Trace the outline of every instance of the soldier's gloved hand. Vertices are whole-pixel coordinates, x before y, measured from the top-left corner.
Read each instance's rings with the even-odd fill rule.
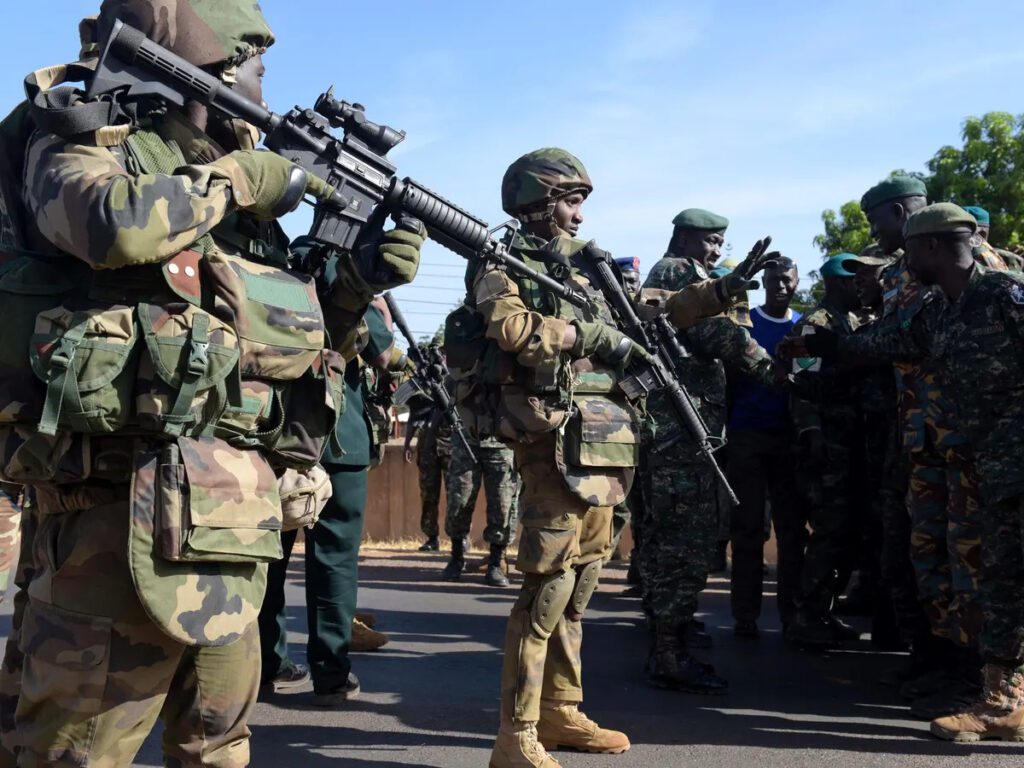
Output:
[[[587,357],[594,356],[611,365],[627,365],[635,355],[651,363],[652,357],[644,348],[629,337],[611,326],[598,322],[574,321],[573,325],[576,329],[576,340],[570,352],[576,357]]]
[[[404,216],[399,219],[395,228],[384,233],[377,250],[378,259],[381,267],[370,281],[377,293],[412,282],[418,270],[421,248],[427,237],[426,227],[418,219],[408,216]]]
[[[728,275],[719,279],[715,286],[723,300],[741,295],[747,291],[756,289],[760,287],[760,283],[753,277],[760,272],[777,265],[781,254],[777,251],[767,251],[772,241],[770,236],[757,241],[745,259]]]
[[[301,201],[309,183],[309,175],[295,164],[275,153],[262,150],[236,150],[210,164],[215,173],[230,180],[234,199],[237,206],[261,219],[275,219],[296,208]]]
[[[804,346],[809,357],[831,358],[837,356],[839,341],[839,335],[835,332],[827,328],[821,327],[816,327],[813,334],[805,335],[801,337],[804,342]]]

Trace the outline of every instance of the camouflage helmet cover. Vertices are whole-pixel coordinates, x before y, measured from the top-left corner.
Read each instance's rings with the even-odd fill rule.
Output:
[[[140,30],[149,38],[196,66],[205,67],[221,64],[231,67],[265,51],[275,40],[256,0],[103,0],[98,23],[100,40],[106,39],[115,20],[120,20]]]
[[[582,192],[586,197],[594,188],[587,171],[580,160],[565,150],[557,148],[543,148],[523,155],[510,165],[503,177],[501,191],[503,211],[514,216],[528,209],[534,209],[573,192]]]

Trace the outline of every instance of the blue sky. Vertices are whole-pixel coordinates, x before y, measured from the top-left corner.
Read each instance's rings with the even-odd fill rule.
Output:
[[[277,111],[312,102],[332,82],[340,97],[366,104],[370,118],[407,130],[409,139],[390,154],[402,174],[410,176],[494,224],[503,220],[499,195],[500,176],[514,157],[540,146],[562,145],[583,159],[597,187],[585,207],[582,233],[618,256],[640,256],[645,271],[661,256],[675,212],[686,207],[709,207],[733,220],[727,235],[738,256],[765,233],[807,272],[821,261],[810,240],[820,231],[820,212],[857,197],[895,167],[919,171],[941,145],[959,142],[960,123],[968,115],[1021,109],[1020,73],[1024,49],[997,41],[1017,39],[1010,30],[1024,30],[1024,3],[904,2],[639,2],[399,0],[382,5],[321,0],[261,0],[278,42],[267,55],[266,101]],[[13,106],[21,96],[21,76],[35,68],[72,59],[77,51],[77,19],[96,10],[99,0],[46,0],[5,6],[6,44],[0,52],[3,102]],[[437,245],[427,247],[417,284],[398,290],[414,331],[431,333],[460,297],[463,262]],[[291,234],[300,234],[309,217],[301,212],[286,222]]]

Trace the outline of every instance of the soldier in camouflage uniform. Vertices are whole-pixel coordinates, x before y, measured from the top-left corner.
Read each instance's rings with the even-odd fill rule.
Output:
[[[963,208],[976,219],[978,226],[974,246],[990,245],[989,240],[991,225],[991,217],[987,210],[979,206],[968,206]],[[1020,272],[1024,269],[1024,258],[1019,254],[1000,248],[992,248],[1005,263],[1008,270]]]
[[[452,543],[452,555],[442,574],[445,581],[459,580],[465,564],[464,542],[469,538],[473,512],[482,480],[486,497],[486,526],[483,537],[490,549],[484,581],[490,586],[506,587],[510,584],[504,571],[505,551],[515,534],[520,486],[520,480],[514,465],[514,455],[511,449],[495,438],[484,438],[480,440],[470,439],[471,454],[461,440],[457,439],[452,443],[451,458],[445,478],[446,500],[445,532]]]
[[[838,369],[832,362],[825,362],[819,371],[805,370],[798,375],[798,380],[812,379],[809,393],[793,394],[791,410],[800,449],[800,475],[804,478],[811,532],[806,547],[796,614],[786,627],[786,637],[803,646],[828,646],[840,643],[851,636],[848,628],[832,615],[833,600],[839,591],[837,581],[839,572],[851,558],[851,542],[856,540],[857,518],[863,511],[853,506],[854,486],[858,481],[855,463],[858,457],[859,424],[850,371]],[[860,303],[854,288],[854,274],[844,269],[843,263],[854,255],[844,253],[830,258],[821,269],[826,292],[820,304],[803,318],[793,331],[799,335],[804,327],[827,328],[840,335],[852,335],[859,321],[855,313]],[[809,364],[817,361],[801,360]]]
[[[927,206],[925,185],[915,177],[895,176],[871,188],[860,201],[882,249],[898,256],[881,276],[886,287],[882,319],[872,332],[838,340],[828,334],[806,337],[811,346],[824,354],[895,361],[903,448],[909,468],[908,510],[911,520],[910,552],[917,579],[919,597],[926,609],[931,635],[917,640],[909,673],[917,676],[903,685],[901,693],[914,700],[913,714],[925,719],[956,710],[975,695],[980,685],[978,647],[982,612],[978,600],[981,525],[978,489],[970,448],[965,436],[956,428],[954,412],[939,383],[935,360],[929,354],[941,307],[934,291],[918,282],[902,254],[905,224],[910,215]],[[987,243],[972,243],[974,259],[982,266],[1005,271],[1006,263]]]
[[[325,321],[310,280],[276,267],[271,247],[264,263],[249,262],[250,246],[278,212],[298,203],[304,191],[325,199],[331,191],[276,155],[252,150],[253,130],[191,107],[132,113],[137,122],[82,131],[80,120],[59,118],[31,137],[24,160],[27,247],[59,257],[63,273],[49,276],[53,286],[72,274],[74,285],[35,318],[35,337],[51,341],[26,348],[50,385],[37,399],[10,400],[19,370],[0,370],[5,398],[0,412],[17,417],[0,425],[0,477],[31,485],[39,519],[20,637],[24,663],[15,718],[18,765],[129,765],[158,716],[164,719],[163,745],[166,765],[245,766],[249,760],[247,717],[255,700],[260,658],[254,623],[266,581],[266,563],[280,556],[281,511],[276,462],[289,450],[296,467],[313,465],[320,446],[302,441],[302,429],[322,430],[336,418],[335,353],[323,349]],[[197,66],[209,68],[245,97],[260,102],[261,53],[274,39],[256,4],[222,0],[106,0],[97,23],[101,41],[119,18]],[[342,265],[349,287],[337,292],[327,325],[339,345],[354,337],[353,311],[379,289]],[[300,376],[320,397],[288,399],[286,429],[264,443],[253,438],[268,428],[272,391],[287,399]],[[268,288],[294,308],[301,297],[309,313],[262,303],[242,289],[242,282]],[[38,268],[26,261],[4,281]],[[74,139],[60,136],[61,126],[76,127]]]
[[[688,653],[682,638],[694,619],[699,594],[705,587],[719,523],[716,481],[691,443],[685,439],[659,454],[647,450],[644,496],[647,502],[640,561],[646,612],[652,624],[652,642],[647,667],[647,680],[654,686],[699,693],[725,693],[728,683]],[[726,315],[703,319],[680,335],[680,339],[693,355],[681,363],[688,376],[683,381],[712,436],[723,437],[725,425],[725,372],[722,361],[762,383],[777,386],[779,377],[769,354],[752,340],[748,332]],[[678,291],[707,280],[709,270],[719,256],[728,219],[701,209],[687,209],[673,219],[674,231],[665,256],[653,267],[644,285],[644,291]],[[667,403],[655,394],[647,405],[656,440],[678,428]],[[745,268],[720,279],[729,282],[745,274]]]
[[[924,285],[938,285],[943,306],[932,348],[938,352],[937,368],[944,393],[951,401],[956,414],[956,424],[971,444],[983,504],[981,544],[981,602],[984,612],[981,648],[985,663],[983,692],[976,700],[953,715],[936,719],[930,729],[940,738],[967,743],[990,738],[1024,742],[1024,458],[1024,289],[1024,279],[1020,275],[981,266],[972,250],[972,239],[978,227],[972,215],[950,203],[940,203],[921,210],[907,220],[905,232],[907,255],[912,269]]]
[[[419,396],[411,404],[410,416],[406,429],[404,453],[405,460],[408,464],[414,459],[410,441],[416,439],[415,457],[418,470],[421,502],[420,528],[426,538],[425,543],[420,547],[420,551],[439,551],[439,513],[441,489],[451,460],[452,450],[452,433],[450,425],[441,412],[428,397]]]
[[[593,186],[580,161],[562,149],[542,149],[523,156],[509,167],[502,182],[503,209],[524,223],[511,248],[518,258],[590,295],[589,307],[577,310],[531,280],[491,264],[472,274],[469,301],[483,319],[479,360],[496,360],[494,367],[482,366],[480,383],[494,371],[515,371],[495,387],[494,410],[476,409],[475,431],[512,441],[523,485],[522,533],[517,566],[524,574],[522,589],[508,621],[501,686],[501,727],[490,761],[491,768],[558,768],[544,747],[560,746],[614,754],[630,748],[626,735],[601,728],[578,709],[582,699],[581,659],[582,619],[611,543],[611,508],[628,493],[635,461],[636,413],[615,385],[632,356],[648,354],[607,323],[612,319],[607,305],[588,277],[589,266],[578,256],[586,243],[574,238],[582,218],[580,208]],[[667,313],[676,326],[687,326],[703,315],[721,311],[729,287],[707,281],[668,298]]]

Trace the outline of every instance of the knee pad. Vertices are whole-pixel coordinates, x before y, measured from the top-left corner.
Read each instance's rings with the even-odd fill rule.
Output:
[[[583,614],[591,598],[597,587],[603,564],[601,560],[596,560],[583,566],[577,570],[576,579],[569,609],[569,615],[572,620],[577,621],[581,620]]]
[[[532,603],[530,607],[530,620],[532,630],[544,639],[550,637],[570,602],[573,595],[575,579],[572,572],[561,571],[555,574],[545,575],[529,575],[527,581],[534,581],[534,584],[524,584],[524,588],[532,587]]]

